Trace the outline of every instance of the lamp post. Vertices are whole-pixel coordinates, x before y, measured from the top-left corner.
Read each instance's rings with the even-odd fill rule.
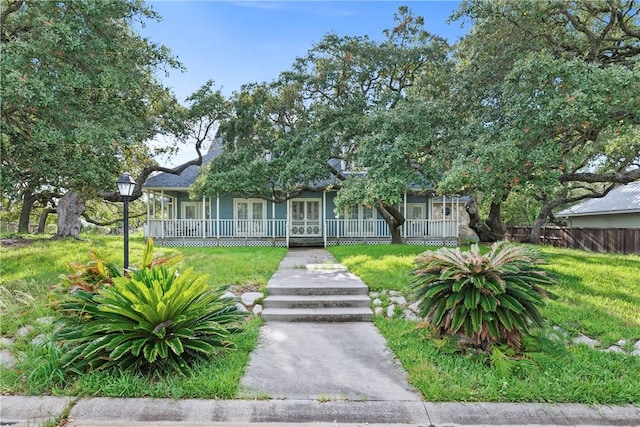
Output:
[[[134,179],[126,172],[120,176],[116,182],[118,187],[119,194],[120,194],[124,203],[124,250],[124,268],[125,274],[129,267],[129,244],[128,203],[133,193],[136,183]]]

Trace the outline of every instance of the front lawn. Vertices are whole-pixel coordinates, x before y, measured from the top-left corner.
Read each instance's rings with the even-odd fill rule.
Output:
[[[176,374],[161,376],[141,375],[114,371],[93,373],[81,376],[70,376],[62,373],[57,363],[61,352],[52,344],[36,345],[31,344],[40,334],[50,332],[55,326],[46,319],[53,319],[58,315],[48,304],[60,297],[59,275],[67,273],[66,264],[71,261],[88,262],[88,248],[98,248],[107,260],[122,264],[122,237],[86,235],[81,241],[67,240],[56,241],[32,238],[17,241],[0,249],[0,337],[14,340],[14,344],[0,343],[0,350],[10,348],[17,357],[17,364],[12,368],[3,367],[0,377],[0,392],[10,394],[102,396],[126,397],[221,398],[232,398],[236,396],[239,382],[259,334],[260,319],[253,317],[245,322],[245,331],[233,338],[238,350],[222,351],[212,357],[211,362],[195,365],[193,376],[187,377]],[[208,276],[211,286],[228,284],[235,293],[263,289],[286,252],[283,248],[156,248],[156,252],[182,253],[185,257],[180,269],[192,268],[198,273]],[[130,244],[130,264],[135,265],[141,257],[144,242],[142,238],[132,238]]]
[[[517,371],[508,376],[502,376],[485,364],[485,358],[442,351],[430,337],[424,325],[405,320],[376,317],[376,324],[392,349],[408,373],[410,382],[421,391],[427,401],[570,402],[609,404],[640,403],[640,357],[623,354],[607,353],[602,350],[622,339],[627,340],[626,349],[640,338],[640,256],[597,254],[580,251],[543,247],[541,251],[547,256],[549,262],[545,268],[559,275],[557,285],[551,289],[558,299],[550,300],[542,312],[551,325],[558,326],[569,333],[569,340],[581,333],[599,341],[601,345],[597,350],[581,345],[567,344],[567,355],[563,360],[540,369]],[[343,246],[330,249],[336,258],[369,285],[372,290],[390,289],[401,290],[408,296],[409,271],[417,254],[432,248],[413,246]]]

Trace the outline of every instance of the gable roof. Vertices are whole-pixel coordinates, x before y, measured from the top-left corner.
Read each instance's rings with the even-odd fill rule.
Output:
[[[605,197],[587,200],[557,213],[556,216],[561,217],[612,214],[629,213],[640,212],[640,181],[636,181],[625,185],[620,185],[609,192]]]
[[[144,188],[180,190],[184,190],[190,187],[195,181],[198,175],[201,166],[193,165],[186,168],[180,175],[170,174],[164,172],[148,178],[143,186]],[[202,165],[205,165],[209,163],[222,152],[221,144],[219,144],[214,142],[208,152],[202,157]]]

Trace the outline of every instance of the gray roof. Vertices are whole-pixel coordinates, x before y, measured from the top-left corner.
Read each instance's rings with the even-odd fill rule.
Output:
[[[164,173],[164,172],[147,179],[143,187],[147,188],[164,189],[187,189],[194,183],[198,175],[201,166],[193,165],[188,167],[179,175]],[[214,143],[211,148],[203,157],[202,161],[203,165],[211,162],[214,158],[220,154],[221,150],[220,144]]]
[[[621,185],[613,189],[604,198],[589,199],[585,201],[557,213],[556,216],[561,217],[581,216],[590,215],[627,213],[640,212],[640,181],[636,181],[625,185]]]
[[[179,175],[165,173],[161,173],[148,178],[143,186],[145,188],[172,190],[187,190],[197,179],[201,166],[194,165],[187,168]],[[203,159],[202,164],[205,165],[209,163],[216,157],[222,153],[222,138],[218,137],[212,144],[209,152],[203,155]],[[335,183],[336,178],[332,177],[326,180],[317,182],[309,183],[309,185],[316,187],[325,187]],[[422,186],[410,183],[407,187],[408,190],[416,191],[425,190]],[[329,163],[341,170],[341,161],[336,159],[331,159]],[[346,177],[353,173],[344,171]],[[365,174],[362,172],[358,172],[354,174]]]

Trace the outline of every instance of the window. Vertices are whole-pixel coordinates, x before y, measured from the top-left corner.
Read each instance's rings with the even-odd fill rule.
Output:
[[[422,220],[426,218],[425,211],[425,207],[426,207],[424,203],[407,203],[406,214],[406,218],[404,219],[411,220]],[[400,212],[404,214],[405,210],[404,204],[400,204]]]
[[[194,202],[182,202],[182,219],[201,219],[202,211],[200,203]]]
[[[259,199],[234,199],[234,218],[236,235],[240,236],[255,237],[260,237],[265,235],[266,231],[266,201]]]
[[[426,207],[424,203],[407,203],[406,208],[406,222],[404,226],[405,228],[407,237],[419,237],[427,235],[427,221],[425,221],[426,217]],[[400,204],[400,210],[404,215],[405,209],[404,204]]]
[[[370,237],[376,235],[376,210],[371,206],[360,204],[347,209],[345,214],[346,220],[346,234],[355,237],[364,236]]]

